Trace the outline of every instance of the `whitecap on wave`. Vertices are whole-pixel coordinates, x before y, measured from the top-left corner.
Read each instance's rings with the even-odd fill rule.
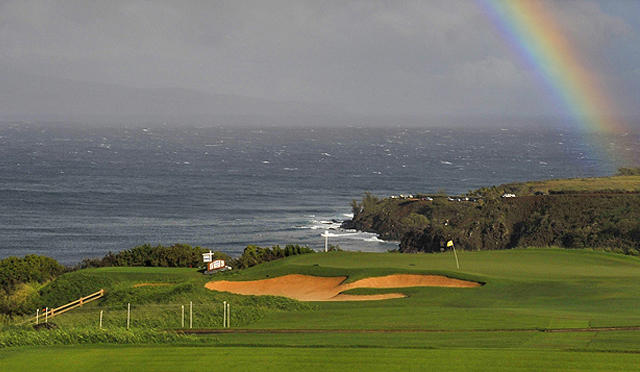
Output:
[[[377,242],[384,243],[385,241],[381,239],[380,239],[376,236],[373,236],[362,239],[366,242]]]
[[[295,226],[293,227],[297,229],[318,230],[338,230],[343,222],[335,219],[330,220],[328,219],[319,219],[314,215],[305,216],[308,220],[301,224]]]
[[[312,220],[309,225],[308,228],[314,230],[324,229],[325,230],[332,230],[339,229],[342,223],[341,221],[333,220]]]
[[[332,244],[337,244],[343,246],[360,249],[368,250],[369,245],[372,244],[371,248],[377,251],[380,244],[386,245],[387,244],[396,245],[398,242],[390,242],[380,239],[377,234],[350,229],[343,229],[341,226],[341,221],[334,220],[324,220],[315,218],[311,218],[307,224],[295,226],[298,229],[304,229],[314,231],[322,231],[327,230],[332,231]],[[349,218],[353,218],[352,214],[345,213],[343,216]]]

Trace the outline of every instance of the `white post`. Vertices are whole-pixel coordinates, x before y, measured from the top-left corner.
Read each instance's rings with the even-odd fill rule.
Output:
[[[48,307],[46,307],[45,310],[45,323],[48,323]]]
[[[100,316],[99,327],[101,330],[103,327],[102,328],[103,322],[103,310],[101,310],[100,312]]]
[[[193,306],[192,306],[193,304],[191,300],[190,305],[190,329],[192,328],[193,312]]]
[[[226,328],[226,320],[227,316],[226,312],[227,308],[227,304],[226,301],[223,301],[223,328]]]
[[[127,329],[131,328],[130,327],[130,303],[128,303],[127,318]]]
[[[36,320],[36,324],[39,324],[39,307],[37,310]]]
[[[326,229],[324,235],[325,239],[325,246],[324,251],[327,252],[328,252],[328,241],[329,233]]]
[[[183,304],[182,306],[182,321],[181,325],[183,329],[185,326],[185,308]]]
[[[230,325],[230,305],[231,304],[227,303],[227,326],[229,329]]]

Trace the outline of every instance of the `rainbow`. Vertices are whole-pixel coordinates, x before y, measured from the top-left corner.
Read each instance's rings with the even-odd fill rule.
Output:
[[[589,67],[586,58],[581,58],[580,51],[576,49],[557,22],[547,3],[537,0],[477,0],[479,6],[521,62],[551,96],[556,107],[572,120],[573,124],[584,133],[626,133],[630,130],[615,118],[618,112],[616,103],[612,100],[605,85]],[[634,157],[630,152],[622,157]],[[628,144],[633,147],[638,145]]]
[[[521,60],[536,76],[553,96],[560,109],[578,121],[583,130],[591,131],[621,133],[626,129],[615,120],[616,106],[606,93],[608,89],[597,79],[598,75],[588,68],[586,59],[580,57],[579,51],[575,49],[544,2],[537,0],[479,0],[478,3]]]

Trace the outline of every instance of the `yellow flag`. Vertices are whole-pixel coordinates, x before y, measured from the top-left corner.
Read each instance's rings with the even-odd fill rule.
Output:
[[[447,247],[451,247],[455,245],[454,244],[452,240],[449,240],[447,243]]]

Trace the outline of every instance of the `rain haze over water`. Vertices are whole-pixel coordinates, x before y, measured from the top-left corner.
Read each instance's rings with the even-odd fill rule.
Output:
[[[329,241],[347,250],[382,251],[397,248],[397,243],[380,241],[372,234],[339,230],[339,222],[350,217],[350,200],[361,198],[365,190],[380,196],[416,193],[436,193],[461,194],[480,187],[516,181],[565,177],[601,176],[615,173],[615,163],[603,164],[584,151],[592,146],[580,134],[501,129],[489,130],[391,128],[276,128],[218,127],[210,128],[130,127],[91,129],[59,125],[18,123],[0,125],[0,257],[33,253],[51,256],[67,264],[144,244],[162,244],[183,243],[201,246],[238,255],[247,245],[302,244],[317,249],[323,248],[322,231],[332,228],[340,236]],[[608,138],[615,147],[617,135]]]

